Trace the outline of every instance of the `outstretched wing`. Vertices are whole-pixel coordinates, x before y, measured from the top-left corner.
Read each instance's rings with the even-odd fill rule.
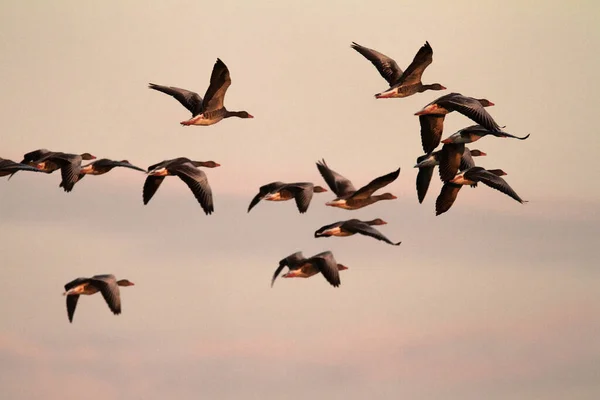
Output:
[[[395,243],[391,241],[380,232],[368,224],[358,220],[350,220],[343,223],[342,227],[351,231],[380,240],[392,245],[399,245],[402,243],[400,242]]]
[[[396,83],[402,74],[402,71],[393,59],[381,53],[369,48],[360,45],[354,42],[353,41],[351,47],[362,55],[372,63],[377,69],[380,74],[389,84],[391,86]]]
[[[165,177],[166,176],[147,176],[143,188],[143,203],[146,205],[151,199],[159,188]]]
[[[440,194],[436,200],[436,215],[439,215],[449,210],[452,206],[462,186],[450,182],[446,182],[443,186],[441,190]]]
[[[324,159],[321,161],[317,162],[317,167],[321,175],[324,179],[329,187],[338,197],[342,197],[350,194],[356,191],[351,181],[340,174],[334,171],[328,167]]]
[[[224,97],[228,88],[231,84],[231,80],[229,71],[226,65],[219,59],[217,59],[212,72],[209,86],[206,92],[203,102],[204,112],[208,112],[224,108]]]
[[[212,192],[205,173],[191,164],[192,163],[184,163],[171,168],[176,175],[187,184],[206,214],[211,214],[214,210]]]
[[[421,78],[424,71],[432,62],[433,58],[433,51],[429,43],[427,41],[419,50],[415,56],[412,62],[404,72],[400,78],[398,83],[403,83],[401,84],[408,85],[417,84],[421,82]]]
[[[351,198],[356,199],[367,198],[371,196],[374,192],[396,180],[400,172],[400,167],[397,170],[383,176],[377,178],[373,180],[368,184],[362,187],[353,194],[352,194]]]
[[[491,172],[479,167],[474,167],[465,172],[464,176],[467,179],[475,181],[479,181],[490,187],[499,191],[509,196],[517,201],[521,203],[525,202],[518,195],[509,185],[504,179]]]
[[[202,113],[202,99],[197,93],[180,88],[168,86],[164,86],[151,83],[149,83],[149,88],[156,90],[169,95],[173,97],[177,100],[187,109],[195,116]]]

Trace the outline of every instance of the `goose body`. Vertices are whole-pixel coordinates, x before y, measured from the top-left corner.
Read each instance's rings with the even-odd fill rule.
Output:
[[[231,80],[229,71],[226,65],[218,58],[212,70],[210,84],[203,99],[196,93],[188,90],[175,87],[159,85],[150,83],[148,88],[156,90],[169,95],[173,97],[192,113],[192,118],[180,123],[184,126],[194,125],[207,126],[215,124],[226,118],[232,117],[247,118],[254,118],[247,111],[230,111],[225,108],[224,103],[224,98],[227,90],[231,84]]]
[[[351,210],[355,210],[369,205],[381,200],[390,200],[398,198],[390,193],[385,193],[381,195],[374,195],[373,193],[393,182],[399,176],[400,168],[390,173],[375,179],[366,185],[357,190],[355,188],[351,181],[329,168],[324,160],[317,162],[317,168],[329,187],[337,196],[334,200],[330,201],[325,205]]]
[[[166,160],[148,167],[148,175],[145,181],[143,189],[143,201],[146,206],[160,186],[166,176],[178,176],[190,189],[206,214],[210,214],[214,211],[212,191],[205,173],[197,167],[204,166],[202,167],[214,168],[221,165],[210,160],[206,162],[200,161],[193,161],[184,157],[174,159]]]
[[[350,46],[370,61],[377,69],[381,75],[391,87],[385,91],[375,95],[376,98],[401,98],[410,96],[428,90],[445,90],[446,88],[438,83],[425,85],[421,82],[421,78],[424,71],[433,61],[433,51],[428,41],[419,49],[412,62],[405,71],[401,70],[393,59],[379,52],[360,45],[354,42]]]
[[[65,290],[66,302],[69,322],[73,321],[75,311],[80,295],[92,295],[100,291],[110,310],[116,315],[121,314],[121,303],[119,286],[132,286],[135,284],[125,279],[117,281],[114,275],[108,274],[106,275],[96,275],[90,278],[78,278],[68,283],[64,286]]]
[[[296,203],[299,213],[306,213],[314,193],[319,193],[326,192],[326,189],[308,182],[286,183],[276,181],[260,187],[259,192],[252,200],[248,208],[248,212],[262,200],[273,201],[285,201],[294,199]]]

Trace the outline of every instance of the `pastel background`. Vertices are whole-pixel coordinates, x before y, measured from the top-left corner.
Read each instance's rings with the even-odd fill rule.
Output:
[[[144,174],[122,169],[101,177],[87,177],[68,195],[58,188],[59,175],[21,173],[0,183],[0,392],[3,399],[332,399],[504,400],[509,399],[598,399],[600,395],[600,279],[598,250],[600,190],[596,120],[599,89],[600,7],[596,1],[507,1],[503,2],[441,1],[138,1],[102,2],[17,0],[0,2],[0,77],[1,157],[19,161],[25,152],[42,148],[132,161],[142,167],[176,156],[221,162],[221,167],[207,171],[215,201],[215,214],[206,217],[186,186],[176,178],[168,178],[147,207],[140,200]],[[489,154],[476,160],[483,167],[505,169],[507,182],[529,203],[523,206],[486,186],[463,190],[451,211],[435,218],[434,203],[441,186],[435,178],[423,205],[416,202],[414,161],[421,153],[418,120],[413,114],[442,92],[427,92],[404,99],[376,100],[372,96],[387,87],[372,65],[349,47],[352,40],[390,55],[404,69],[426,39],[434,48],[434,62],[423,74],[424,83],[438,82],[465,95],[487,98],[497,104],[488,110],[509,133],[532,136],[526,141],[486,138],[471,146]],[[400,198],[351,212],[323,206],[332,193],[316,194],[306,216],[298,214],[293,203],[261,203],[248,215],[245,209],[260,185],[277,180],[323,182],[314,164],[321,157],[359,186],[401,166],[400,178],[387,188]],[[247,110],[256,117],[251,120],[230,119],[209,128],[178,126],[190,114],[169,96],[146,89],[148,82],[189,88],[203,95],[217,56],[229,66],[233,82],[226,96],[227,108]],[[122,289],[123,314],[115,318],[98,295],[80,299],[73,325],[67,322],[62,285],[77,277],[103,273],[132,280],[137,286]],[[310,255],[328,249],[350,270],[342,272],[342,287],[333,290],[320,276],[307,280],[279,280],[271,290],[269,281],[280,259],[299,249]],[[313,232],[322,225],[351,217],[387,220],[381,232],[403,245],[395,247],[364,237],[313,239]],[[456,112],[446,119],[446,135],[471,123]]]

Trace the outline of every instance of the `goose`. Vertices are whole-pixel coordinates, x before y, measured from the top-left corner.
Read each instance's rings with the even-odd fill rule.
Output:
[[[426,195],[433,173],[434,168],[436,165],[440,165],[440,160],[450,158],[445,155],[443,157],[444,147],[442,149],[429,154],[424,155],[417,158],[417,163],[414,167],[419,169],[416,180],[416,185],[419,203],[422,203]],[[483,156],[488,155],[482,151],[477,149],[471,150],[465,147],[460,160],[459,170],[464,170],[476,165],[475,164],[472,157]]]
[[[340,285],[339,271],[348,269],[348,267],[337,263],[331,251],[325,251],[307,259],[303,256],[302,252],[297,252],[292,254],[281,260],[272,278],[271,285],[272,288],[276,279],[284,267],[288,267],[289,272],[281,276],[284,278],[308,278],[320,272],[332,286],[337,287]]]
[[[505,132],[498,130],[490,130],[480,125],[473,125],[462,129],[458,131],[442,141],[442,143],[447,144],[462,144],[475,142],[485,136],[490,135],[503,138],[512,138],[520,140],[524,140],[528,138],[530,134],[525,135],[527,136],[521,137],[515,136]]]
[[[12,176],[14,174],[19,171],[25,171],[42,172],[42,171],[32,166],[25,164],[13,162],[12,160],[0,158],[0,178],[8,175]]]
[[[116,280],[115,276],[111,274],[104,275],[96,275],[90,278],[79,278],[67,283],[64,287],[66,291],[62,294],[66,296],[66,304],[69,322],[72,323],[75,311],[78,301],[80,295],[92,295],[100,291],[110,310],[116,315],[121,314],[121,306],[119,286],[132,286],[135,284],[126,279]]]
[[[44,164],[42,169],[36,167],[36,162],[34,162],[44,157],[49,154],[55,153],[47,149],[43,148],[41,149],[35,150],[28,153],[24,154],[21,164],[26,164],[30,166],[35,167],[40,171],[44,172],[49,174],[61,168],[56,164],[49,161]],[[10,180],[14,174],[18,173],[18,170],[10,174],[8,179]]]
[[[210,84],[205,94],[203,100],[197,93],[176,87],[165,86],[149,83],[149,88],[165,93],[173,97],[192,113],[192,118],[181,122],[182,126],[197,125],[206,126],[215,124],[226,118],[232,117],[247,118],[255,118],[246,111],[229,111],[224,106],[224,98],[227,90],[231,83],[230,73],[227,67],[218,57],[213,68],[210,80]]]
[[[294,199],[300,213],[305,213],[307,210],[312,199],[313,193],[320,193],[328,191],[320,186],[316,186],[309,182],[287,183],[276,181],[260,187],[259,192],[252,200],[248,208],[248,212],[262,200],[273,201],[284,201]]]
[[[383,225],[388,223],[379,218],[370,221],[363,221],[356,219],[352,219],[344,221],[339,221],[335,223],[323,226],[314,233],[315,238],[322,237],[338,236],[342,237],[347,236],[351,236],[357,233],[383,241],[391,245],[399,246],[401,242],[394,243],[382,234],[376,229],[371,226],[376,225]]]
[[[373,195],[374,192],[384,187],[392,182],[399,176],[400,168],[393,172],[375,179],[366,185],[356,190],[351,181],[329,168],[324,159],[317,163],[317,168],[329,187],[337,196],[333,201],[326,203],[327,206],[337,207],[349,210],[355,210],[364,207],[381,200],[388,200],[397,199],[397,197],[388,192],[381,195]]]
[[[462,186],[467,185],[475,186],[479,181],[488,186],[501,192],[511,197],[520,203],[526,203],[527,201],[521,199],[516,193],[501,176],[506,175],[504,171],[498,169],[492,170],[487,170],[481,167],[472,167],[463,171],[454,178],[444,184],[440,193],[436,201],[436,215],[442,214],[449,210],[453,204]]]
[[[451,93],[437,99],[430,103],[424,108],[430,110],[425,113],[420,114],[422,111],[418,113],[421,130],[421,138],[423,150],[426,154],[433,152],[440,142],[443,131],[443,127],[445,115],[456,110],[472,118],[471,115],[479,115],[472,110],[477,110],[480,108],[475,104],[478,103],[482,107],[494,106],[494,103],[486,99],[476,99],[464,96],[458,93]],[[475,116],[479,120],[483,119]]]
[[[143,202],[145,206],[149,202],[156,192],[166,176],[170,175],[179,177],[188,186],[207,215],[212,213],[214,209],[212,195],[212,191],[209,185],[206,174],[196,167],[216,168],[221,165],[213,161],[193,161],[184,157],[174,159],[166,160],[148,167],[147,177],[144,184],[143,191]]]
[[[433,51],[428,41],[419,49],[412,62],[404,72],[400,69],[395,61],[383,54],[353,42],[351,47],[370,61],[376,67],[380,74],[390,85],[389,89],[374,96],[378,99],[385,98],[401,98],[406,97],[429,90],[445,90],[446,88],[439,83],[424,85],[421,81],[421,77],[424,71],[433,61]]]
[[[51,169],[55,166],[60,167],[62,180],[59,186],[63,188],[65,192],[70,192],[79,179],[82,160],[92,160],[97,158],[89,153],[75,154],[56,152],[48,152],[43,157],[33,162],[37,168],[43,170]]]

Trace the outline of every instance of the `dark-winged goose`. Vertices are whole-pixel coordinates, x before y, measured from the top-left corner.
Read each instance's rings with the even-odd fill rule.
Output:
[[[374,192],[384,187],[394,181],[398,176],[400,172],[400,168],[390,173],[375,179],[366,185],[356,190],[351,181],[329,168],[324,160],[317,162],[317,168],[329,187],[338,197],[325,205],[351,210],[359,209],[381,200],[390,200],[398,198],[390,193],[385,193],[381,195],[373,195]]]
[[[110,274],[105,275],[96,275],[90,278],[78,278],[68,283],[64,287],[66,291],[62,294],[66,296],[66,303],[69,321],[72,322],[78,301],[80,295],[92,295],[100,291],[110,310],[116,315],[121,314],[121,303],[119,286],[132,286],[135,284],[126,279],[117,281],[114,275]]]
[[[381,93],[375,95],[376,98],[401,98],[405,97],[428,90],[445,90],[445,87],[438,83],[425,85],[421,82],[421,78],[424,71],[433,61],[433,51],[428,41],[419,49],[412,62],[404,72],[400,69],[395,61],[386,55],[353,42],[350,46],[370,61],[377,69],[381,75],[390,85],[389,89]]]
[[[284,278],[308,278],[320,272],[332,286],[337,287],[340,285],[339,271],[349,269],[345,266],[337,263],[331,251],[325,251],[307,259],[302,254],[302,252],[297,252],[281,260],[272,278],[271,286],[273,286],[275,280],[285,266],[289,268],[289,272],[283,275]]]
[[[209,185],[206,174],[196,167],[203,167],[214,168],[221,165],[212,161],[193,161],[184,157],[174,159],[166,160],[148,167],[148,175],[145,181],[143,189],[143,203],[147,204],[156,192],[166,176],[177,176],[186,183],[203,209],[206,214],[211,214],[214,210],[212,195],[212,191]]]
[[[197,93],[176,87],[164,86],[150,83],[149,88],[159,91],[172,96],[176,99],[186,108],[192,113],[192,118],[181,122],[181,125],[187,126],[192,125],[199,125],[206,126],[215,124],[225,118],[233,117],[246,118],[254,118],[247,111],[230,111],[225,108],[224,103],[224,98],[227,90],[231,83],[230,73],[226,65],[218,58],[212,72],[209,86],[203,100]]]
[[[273,201],[284,201],[294,199],[300,213],[305,213],[307,210],[312,199],[313,193],[320,193],[328,191],[320,186],[316,186],[309,182],[285,183],[277,181],[260,187],[259,192],[252,200],[248,208],[248,212],[262,200]]]
[[[59,186],[63,188],[65,192],[70,192],[79,179],[82,160],[92,160],[97,158],[89,153],[75,154],[56,152],[49,152],[41,158],[35,161],[34,162],[36,167],[44,171],[49,165],[51,169],[55,165],[60,166],[62,180]]]

